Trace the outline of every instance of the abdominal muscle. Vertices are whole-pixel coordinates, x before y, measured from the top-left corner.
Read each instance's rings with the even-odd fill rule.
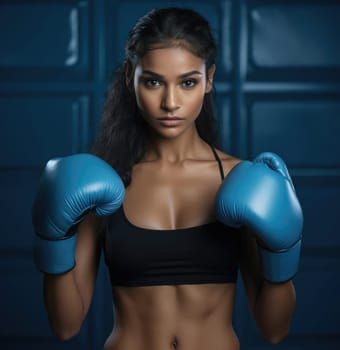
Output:
[[[114,313],[115,324],[112,332],[105,344],[105,350],[189,350],[239,350],[239,344],[238,339],[232,327],[232,317],[235,289],[235,283],[226,284],[207,284],[135,287],[113,287]]]

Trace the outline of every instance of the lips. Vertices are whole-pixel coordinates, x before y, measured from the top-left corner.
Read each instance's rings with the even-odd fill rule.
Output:
[[[177,116],[166,116],[164,117],[158,118],[159,121],[161,125],[168,127],[173,127],[179,125],[183,120],[184,119]]]
[[[158,118],[158,120],[182,120],[184,119],[177,116],[166,116],[164,117]]]

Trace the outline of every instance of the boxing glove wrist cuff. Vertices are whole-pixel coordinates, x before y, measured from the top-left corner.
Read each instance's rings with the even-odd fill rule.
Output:
[[[258,246],[260,255],[262,270],[262,274],[264,279],[270,282],[275,283],[280,283],[288,281],[292,279],[296,274],[298,270],[301,246],[301,239],[295,245],[288,249],[283,251],[275,252],[269,250],[260,245]]]
[[[77,235],[74,235],[61,240],[50,240],[46,239],[36,236],[34,244],[34,258],[36,266],[39,270],[45,273],[54,274],[62,274],[67,272],[73,269],[75,265],[75,251]]]

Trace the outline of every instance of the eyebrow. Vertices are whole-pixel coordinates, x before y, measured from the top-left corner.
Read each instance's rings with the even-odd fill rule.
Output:
[[[202,72],[201,72],[197,70],[193,70],[193,71],[188,72],[180,75],[179,78],[186,78],[186,77],[198,74],[199,75],[203,75]],[[151,75],[160,79],[164,79],[165,78],[161,75],[155,72],[148,70],[143,70],[142,74],[149,75]]]

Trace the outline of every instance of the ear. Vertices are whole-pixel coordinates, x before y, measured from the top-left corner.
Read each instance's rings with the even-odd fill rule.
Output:
[[[204,92],[209,93],[210,93],[213,87],[213,81],[216,68],[216,66],[214,63],[209,69],[207,73],[207,78],[206,91]]]

